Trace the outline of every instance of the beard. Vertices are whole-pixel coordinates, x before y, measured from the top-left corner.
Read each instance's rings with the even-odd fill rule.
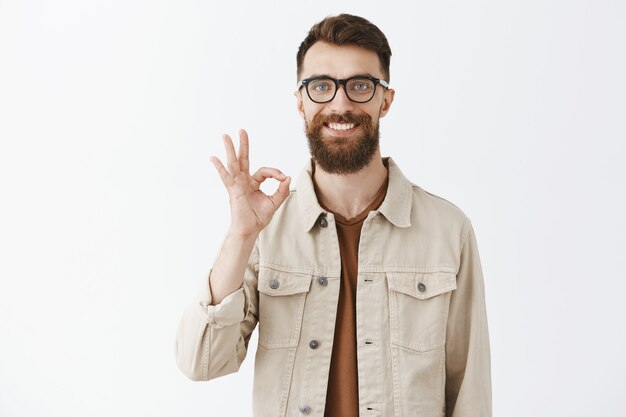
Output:
[[[374,124],[371,117],[367,114],[355,114],[351,113],[323,115],[319,113],[313,117],[310,126],[305,118],[305,131],[308,141],[309,150],[314,161],[322,169],[331,174],[345,175],[359,172],[371,161],[379,146],[379,123]],[[326,136],[323,132],[324,125],[329,123],[354,123],[359,130],[349,137],[341,136]]]

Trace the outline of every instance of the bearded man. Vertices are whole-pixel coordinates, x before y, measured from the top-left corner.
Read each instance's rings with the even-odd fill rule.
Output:
[[[292,191],[289,177],[276,168],[264,167],[250,175],[247,133],[240,131],[238,152],[228,134],[224,136],[227,166],[215,157],[210,158],[229,193],[232,223],[219,255],[193,304],[185,311],[178,330],[176,348],[178,367],[192,380],[208,380],[237,371],[245,357],[252,332],[259,323],[253,395],[254,416],[414,416],[491,417],[490,353],[482,271],[473,227],[467,216],[455,205],[412,184],[390,157],[381,157],[379,142],[379,120],[389,112],[395,93],[389,86],[391,49],[381,29],[361,17],[343,14],[325,19],[313,26],[297,52],[297,108],[304,121],[311,157]],[[258,187],[269,177],[281,182],[274,195],[266,195]]]

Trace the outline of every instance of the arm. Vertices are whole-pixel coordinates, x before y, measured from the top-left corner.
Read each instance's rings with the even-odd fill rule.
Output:
[[[469,219],[465,225],[461,246],[460,266],[457,276],[457,289],[452,293],[448,321],[446,345],[446,417],[488,417],[492,416],[491,389],[490,351],[482,270],[475,235]]]
[[[187,308],[179,325],[175,350],[178,365],[185,375],[194,380],[207,380],[237,371],[245,357],[250,336],[257,322],[257,278],[259,253],[255,242],[262,229],[268,225],[275,212],[289,194],[290,178],[275,168],[261,168],[253,175],[249,174],[248,137],[246,131],[240,130],[239,154],[236,154],[232,141],[228,135],[224,135],[228,169],[214,156],[211,160],[227,190],[230,198],[231,222],[228,235],[221,248],[220,253],[209,275],[208,283],[204,283],[196,300]],[[270,177],[281,183],[273,195],[266,195],[260,189],[260,184]]]
[[[185,311],[178,327],[175,351],[177,363],[182,372],[192,380],[205,381],[238,371],[246,355],[248,343],[258,319],[257,310],[257,296],[256,292],[258,265],[258,251],[255,245],[243,271],[244,283],[237,289],[222,299],[220,303],[213,304],[211,280],[217,280],[216,268],[211,269],[208,282],[203,283],[195,300]]]

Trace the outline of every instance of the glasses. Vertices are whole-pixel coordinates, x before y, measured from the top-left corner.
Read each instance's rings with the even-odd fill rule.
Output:
[[[349,100],[359,103],[365,103],[371,100],[375,93],[378,84],[382,85],[384,89],[389,87],[386,81],[374,77],[366,76],[357,76],[344,79],[335,79],[325,76],[304,79],[298,82],[297,87],[298,91],[303,86],[304,86],[310,99],[316,103],[326,103],[333,100],[340,85],[344,85],[345,93]]]

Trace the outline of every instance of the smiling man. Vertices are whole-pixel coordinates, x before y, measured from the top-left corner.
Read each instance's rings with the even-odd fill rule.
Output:
[[[376,26],[361,17],[344,14],[325,19],[312,27],[297,53],[297,109],[304,121],[311,157],[293,190],[289,190],[290,178],[275,168],[263,167],[250,175],[247,133],[241,130],[238,153],[230,137],[224,136],[227,159],[226,167],[218,158],[211,158],[230,196],[231,226],[218,256],[196,299],[184,313],[177,334],[176,355],[179,368],[192,380],[208,380],[237,371],[246,355],[251,334],[258,323],[259,339],[256,353],[253,410],[255,416],[416,416],[491,417],[490,353],[482,271],[474,232],[470,220],[458,207],[408,181],[390,157],[381,157],[378,126],[391,107],[395,91],[389,87],[390,50],[386,37]],[[269,177],[281,182],[274,195],[266,195],[258,187]]]

